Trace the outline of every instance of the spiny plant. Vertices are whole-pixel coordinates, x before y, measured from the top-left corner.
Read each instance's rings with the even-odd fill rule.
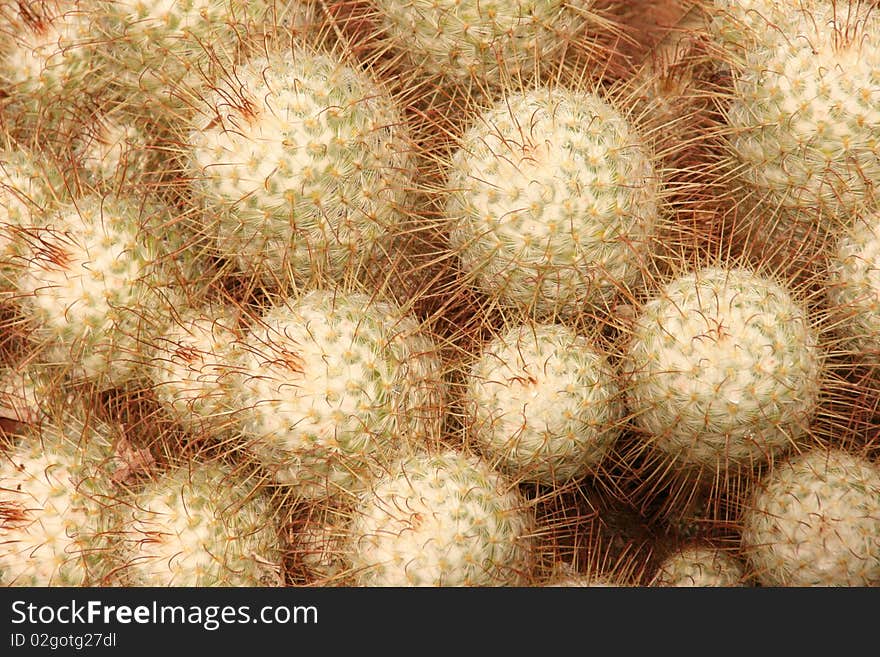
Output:
[[[253,275],[267,288],[286,290],[321,280],[340,281],[345,273],[358,269],[384,234],[405,230],[407,191],[412,188],[409,136],[394,100],[368,71],[355,67],[336,54],[298,41],[235,66],[206,93],[184,135],[186,168],[192,178],[192,199],[205,210],[196,217],[197,227],[216,247],[218,254],[233,261],[243,272]]]
[[[759,582],[766,586],[876,586],[880,581],[880,468],[867,454],[834,446],[817,446],[778,463],[758,481],[751,492],[742,502],[741,516],[742,550]]]
[[[281,562],[282,548],[269,497],[256,480],[246,472],[221,461],[193,456],[156,474],[125,499],[117,558],[119,562],[117,578],[125,586],[279,586],[284,583]]]
[[[443,364],[433,339],[406,307],[360,292],[345,292],[335,289],[314,289],[294,298],[275,298],[246,320],[246,334],[239,349],[241,357],[229,363],[232,374],[226,387],[236,429],[246,449],[278,483],[292,486],[301,497],[322,497],[368,485],[374,470],[416,446],[436,440],[442,428],[446,401]]]
[[[440,449],[407,455],[375,481],[372,486],[357,497],[349,524],[343,554],[353,582],[358,586],[500,586],[521,584],[528,581],[533,564],[532,548],[534,516],[516,486],[482,460],[461,451]]]
[[[624,406],[615,368],[597,341],[561,324],[527,322],[511,325],[488,342],[464,364],[463,417],[468,442],[496,467],[519,480],[561,485],[594,473],[598,470],[624,428]]]
[[[101,421],[89,415],[89,410],[67,408],[37,422],[21,425],[22,430],[0,453],[0,583],[7,586],[88,586],[107,585],[112,581],[115,562],[111,557],[118,529],[119,481],[114,476],[121,465],[115,450],[122,433],[120,426]]]
[[[877,14],[871,3],[812,0],[808,2],[752,2],[741,5],[719,1],[709,8],[709,28],[723,46],[719,66],[726,66],[732,79],[726,97],[718,100],[724,116],[719,126],[727,173],[748,217],[744,228],[760,258],[768,252],[799,267],[827,246],[827,230],[849,223],[853,217],[871,211],[876,205],[875,188],[880,178],[880,166],[875,147],[880,131],[880,115],[873,100],[878,91],[880,64],[877,42],[880,31]]]
[[[14,244],[18,269],[15,285],[14,299],[30,331],[30,338],[44,363],[68,364],[71,379],[85,379],[107,387],[118,385],[138,375],[142,362],[141,335],[161,331],[175,307],[185,296],[183,287],[195,276],[184,266],[196,258],[194,253],[172,261],[169,256],[178,256],[180,246],[170,234],[159,236],[156,231],[172,223],[169,208],[133,197],[91,194],[66,203],[36,221],[34,225],[16,229]]]
[[[457,258],[464,281],[494,300],[500,307],[539,319],[570,318],[592,307],[607,312],[618,295],[637,285],[652,250],[654,237],[661,223],[661,185],[650,154],[634,125],[607,94],[557,85],[510,91],[483,112],[461,136],[450,158],[443,165],[444,186],[439,193],[447,223],[450,252]]]
[[[707,543],[694,543],[685,545],[670,553],[662,560],[650,582],[650,586],[659,587],[733,587],[749,585],[745,567],[740,558],[729,551]]]

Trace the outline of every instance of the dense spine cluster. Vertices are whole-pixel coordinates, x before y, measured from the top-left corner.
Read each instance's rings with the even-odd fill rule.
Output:
[[[555,87],[542,87],[532,91],[510,94],[483,113],[464,134],[448,168],[445,212],[451,223],[449,240],[463,270],[476,287],[502,304],[543,317],[570,316],[585,306],[606,307],[617,293],[624,293],[641,279],[659,220],[659,183],[650,156],[629,120],[607,100],[592,92],[577,92]]]
[[[551,484],[560,484],[595,472],[623,429],[623,404],[614,369],[605,354],[587,338],[562,325],[530,323],[516,326],[487,343],[468,369],[465,401],[469,435],[474,444],[490,461],[517,478]]]
[[[772,279],[743,268],[708,267],[676,277],[642,307],[629,339],[625,367],[629,380],[626,395],[634,423],[651,444],[682,465],[714,468],[760,463],[792,446],[806,431],[816,410],[823,377],[823,356],[815,330],[804,307],[790,291]]]

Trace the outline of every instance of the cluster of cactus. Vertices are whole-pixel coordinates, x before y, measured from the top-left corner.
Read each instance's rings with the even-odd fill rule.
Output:
[[[0,583],[15,586],[880,586],[880,467],[875,439],[880,381],[880,227],[876,49],[880,24],[864,0],[668,0],[681,28],[640,35],[630,3],[498,2],[404,0],[113,2],[6,2],[0,9]]]

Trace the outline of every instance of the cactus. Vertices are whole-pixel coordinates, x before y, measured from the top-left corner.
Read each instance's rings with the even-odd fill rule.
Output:
[[[188,167],[194,179],[192,192],[211,216],[217,214],[213,238],[220,253],[236,262],[242,271],[256,275],[264,285],[283,289],[316,279],[339,280],[347,270],[355,268],[381,236],[403,223],[410,172],[409,137],[394,101],[368,72],[351,67],[335,56],[295,44],[291,52],[280,52],[250,60],[236,69],[227,89],[221,83],[205,101],[207,117],[199,116],[188,135]]]
[[[817,408],[824,372],[824,353],[820,347],[817,331],[802,300],[772,278],[741,267],[708,266],[675,277],[642,306],[628,341],[624,370],[629,380],[626,395],[633,421],[645,440],[679,465],[715,470],[755,465],[785,451],[805,435]]]
[[[121,564],[119,578],[126,586],[279,586],[283,581],[281,566],[281,547],[271,505],[264,491],[254,489],[248,478],[221,462],[195,459],[157,475],[134,493],[126,515],[118,557]]]
[[[562,325],[529,323],[514,326],[486,344],[468,369],[465,399],[468,433],[474,444],[490,462],[517,479],[559,485],[595,472],[623,430],[623,402],[614,370],[608,358],[591,340]]]
[[[99,586],[112,582],[114,540],[118,529],[116,510],[120,499],[113,479],[114,465],[113,446],[121,434],[121,428],[68,413],[54,416],[30,427],[0,457],[0,584],[7,586]]]
[[[543,87],[532,91],[509,94],[488,110],[467,130],[449,164],[446,185],[445,213],[452,225],[449,231],[450,249],[459,256],[461,268],[474,285],[504,307],[527,312],[538,319],[574,316],[585,306],[605,309],[617,293],[625,294],[640,281],[659,221],[660,186],[651,159],[628,118],[597,93],[569,91],[559,87]]]
[[[373,469],[391,460],[402,450],[438,436],[445,409],[442,365],[436,346],[412,315],[388,302],[374,300],[360,292],[344,293],[332,290],[313,290],[297,298],[278,301],[250,321],[240,360],[235,365],[231,396],[234,416],[248,452],[280,483],[291,485],[304,497],[323,496],[367,485]]]
[[[345,556],[357,586],[498,586],[522,584],[527,580],[533,565],[531,539],[534,518],[515,487],[484,462],[460,452],[442,451],[435,453],[415,454],[403,460],[359,497],[350,524]]]
[[[735,587],[748,585],[744,566],[739,559],[727,552],[711,545],[693,544],[684,546],[666,556],[658,567],[650,585],[657,587]]]
[[[868,211],[876,204],[873,191],[880,178],[880,164],[875,147],[880,131],[880,113],[872,99],[878,93],[880,62],[880,24],[870,2],[852,2],[847,8],[837,7],[837,3],[815,1],[803,4],[790,2],[771,8],[772,3],[756,2],[759,11],[747,12],[748,19],[736,30],[743,34],[731,60],[733,88],[725,113],[727,143],[739,180],[749,187],[765,212],[785,211],[789,220],[821,228],[847,223],[851,216]]]
[[[864,220],[855,220],[850,228],[839,233],[835,247],[828,259],[828,271],[826,283],[827,297],[836,317],[837,332],[842,338],[841,347],[862,363],[877,365],[880,360],[880,274],[880,235],[875,223],[877,216],[876,211]]]
[[[69,364],[72,379],[86,379],[108,387],[121,384],[138,375],[142,365],[141,335],[149,331],[160,332],[174,304],[179,302],[174,276],[164,257],[173,239],[160,240],[150,232],[167,220],[169,210],[160,206],[144,208],[135,198],[91,195],[63,205],[38,225],[22,232],[18,258],[22,265],[17,281],[15,298],[30,326],[32,342],[44,352],[40,356],[44,362]]]
[[[880,469],[874,461],[842,449],[817,447],[778,463],[760,480],[742,510],[742,548],[759,582],[766,586],[877,586],[880,582]]]

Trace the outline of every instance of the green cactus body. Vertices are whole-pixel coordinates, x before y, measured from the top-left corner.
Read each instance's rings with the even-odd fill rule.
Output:
[[[183,427],[194,434],[225,434],[232,426],[228,401],[228,388],[234,365],[240,357],[242,333],[236,327],[237,310],[231,306],[217,305],[203,308],[184,308],[167,329],[154,337],[148,349],[148,373],[158,400]]]
[[[469,434],[477,447],[490,461],[515,478],[554,485],[585,476],[595,471],[622,431],[623,405],[614,370],[605,355],[587,338],[562,325],[530,323],[514,327],[487,343],[469,369],[465,397]]]
[[[251,323],[234,383],[234,413],[249,452],[282,483],[292,485],[304,496],[325,496],[339,486],[345,491],[364,484],[374,467],[394,458],[405,446],[438,437],[444,409],[441,361],[432,339],[421,331],[417,320],[389,303],[373,300],[364,294],[317,290],[270,308]]]
[[[806,10],[777,8],[763,16],[754,12],[748,24],[765,22],[763,28],[746,29],[742,55],[733,62],[733,91],[726,113],[729,146],[739,177],[754,193],[764,208],[785,210],[791,218],[821,227],[829,223],[844,223],[875,204],[874,189],[880,179],[880,158],[876,152],[880,133],[880,109],[875,102],[880,89],[880,22],[870,3],[854,3],[843,11],[830,2],[813,2]]]
[[[161,246],[143,227],[164,214],[164,209],[145,211],[136,199],[90,196],[63,206],[41,227],[29,231],[27,240],[21,246],[23,265],[17,279],[17,301],[32,325],[31,341],[45,350],[40,357],[47,363],[69,364],[71,376],[110,385],[118,385],[135,376],[141,363],[140,335],[147,330],[158,331],[155,325],[166,322],[170,312],[167,297],[171,280],[160,265]]]
[[[194,177],[195,195],[203,200],[207,213],[217,213],[216,238],[219,252],[237,262],[241,270],[261,277],[264,284],[282,287],[326,275],[335,280],[357,265],[374,242],[402,222],[410,175],[409,141],[399,113],[390,96],[365,72],[351,67],[331,56],[297,46],[292,52],[253,59],[235,70],[234,91],[219,90],[207,99],[210,117],[191,130],[189,167]]]
[[[26,229],[41,223],[44,217],[60,200],[58,191],[62,189],[60,174],[50,166],[41,164],[37,156],[25,150],[17,149],[5,149],[0,152],[0,293],[9,293],[15,290],[16,272],[20,265],[17,261],[17,245],[20,241],[19,229]]]
[[[122,430],[90,419],[88,423],[69,415],[46,420],[34,426],[4,453],[0,451],[0,586],[89,586],[106,585],[110,580],[113,565],[112,554],[117,519],[115,509],[117,500],[112,479],[112,443]]]
[[[779,463],[760,481],[743,510],[742,521],[742,549],[760,582],[766,586],[877,586],[880,582],[880,468],[870,460],[838,449],[815,448]]]
[[[380,28],[379,38],[385,38],[405,57],[408,65],[433,76],[441,76],[455,83],[468,86],[497,87],[506,81],[531,75],[542,62],[554,61],[554,55],[563,51],[567,43],[565,35],[571,33],[577,23],[577,13],[560,0],[515,0],[511,2],[464,0],[374,0]]]
[[[803,435],[816,409],[823,378],[824,358],[809,317],[793,295],[777,282],[746,269],[708,267],[675,278],[643,307],[635,323],[627,350],[625,370],[630,379],[626,397],[634,422],[652,444],[681,464],[711,468],[759,463],[789,447]]]
[[[94,43],[94,3],[85,1],[65,2],[51,0],[43,2],[34,2],[6,3],[0,9],[0,22],[3,26],[0,42],[0,85],[8,98],[5,110],[17,121],[25,120],[19,127],[29,132],[42,123],[58,125],[58,121],[74,118],[66,115],[75,103],[100,89],[99,60]]]
[[[527,579],[532,567],[531,535],[533,520],[516,488],[485,463],[465,454],[447,451],[434,454],[417,454],[410,456],[385,475],[361,496],[350,525],[346,557],[358,586],[489,586],[522,585]]]
[[[650,586],[659,587],[733,587],[746,586],[747,579],[743,564],[727,552],[708,545],[688,545],[668,555],[660,564]]]
[[[835,324],[842,339],[844,349],[852,353],[858,361],[875,366],[880,363],[880,233],[875,222],[878,215],[873,214],[865,221],[854,221],[850,228],[840,233],[836,246],[828,260],[827,297],[838,320]]]
[[[462,269],[480,289],[505,306],[529,310],[541,317],[574,314],[585,304],[601,306],[639,280],[658,220],[658,183],[651,160],[626,118],[599,96],[553,87],[508,96],[488,111],[466,132],[448,170],[446,212],[451,222],[450,246],[459,256]]]
[[[195,462],[158,475],[135,494],[124,524],[124,551],[120,552],[121,567],[120,580],[128,586],[179,586],[200,587],[229,586],[237,587],[276,586],[282,585],[281,548],[271,506],[261,492],[254,492],[246,480],[221,462]]]

